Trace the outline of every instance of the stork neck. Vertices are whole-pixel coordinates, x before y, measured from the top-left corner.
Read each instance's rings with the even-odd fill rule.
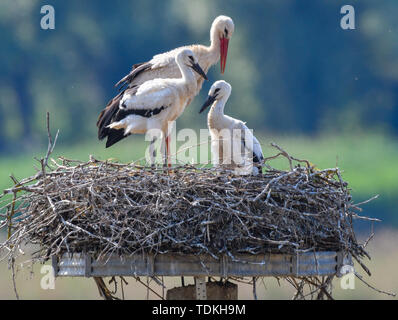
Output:
[[[208,51],[218,59],[220,58],[220,39],[215,29],[212,33],[210,38],[211,42],[210,47],[208,47]]]
[[[214,115],[224,115],[224,109],[226,102],[228,98],[229,97],[224,97],[219,100],[216,101],[212,106],[210,112],[211,113]]]
[[[191,68],[184,64],[179,62],[177,62],[178,65],[181,73],[182,75],[181,81],[186,84],[196,83],[196,79],[194,73],[194,72]]]

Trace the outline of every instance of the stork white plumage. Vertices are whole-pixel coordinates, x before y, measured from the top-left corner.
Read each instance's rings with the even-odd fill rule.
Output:
[[[150,61],[143,63],[135,64],[130,73],[118,82],[115,86],[120,86],[121,92],[109,102],[98,120],[97,125],[99,129],[97,137],[101,140],[108,136],[109,131],[101,129],[110,125],[111,117],[103,117],[103,113],[110,114],[114,114],[119,108],[120,103],[125,94],[131,89],[134,90],[139,86],[150,80],[157,79],[165,79],[180,78],[182,75],[179,67],[176,62],[176,55],[183,49],[188,49],[192,50],[205,74],[211,66],[215,64],[221,59],[221,72],[223,73],[225,69],[228,49],[228,44],[234,31],[234,24],[231,18],[226,16],[219,16],[213,21],[210,32],[211,45],[209,47],[201,45],[193,45],[182,47],[160,54],[154,56]],[[191,102],[201,89],[203,82],[203,77],[199,75],[194,75],[197,84],[194,90],[190,91],[188,99],[185,100],[185,107]],[[120,141],[124,136],[123,130],[119,130],[112,133],[113,137],[117,136]]]
[[[167,52],[155,55],[150,61],[134,65],[130,73],[118,82],[116,86],[121,85],[131,87],[141,84],[146,81],[158,78],[181,78],[181,73],[175,61],[175,57],[181,49],[189,49],[193,51],[196,56],[201,67],[206,74],[210,67],[215,64],[220,60],[221,74],[225,71],[229,42],[234,32],[234,25],[233,21],[230,17],[221,15],[216,18],[213,22],[210,31],[210,39],[211,43],[209,47],[202,45],[190,45],[174,49]],[[198,84],[195,95],[199,92],[203,83],[203,78],[199,76],[195,76]]]
[[[208,125],[211,137],[212,162],[216,166],[222,166],[229,169],[233,169],[240,174],[258,174],[261,169],[261,163],[264,158],[261,146],[259,142],[245,123],[240,120],[236,119],[224,114],[224,107],[231,93],[232,89],[230,84],[222,80],[214,83],[210,89],[207,100],[203,105],[199,113],[203,112],[207,107],[211,106],[208,116]]]
[[[177,119],[183,112],[190,98],[197,87],[196,77],[193,70],[206,80],[206,75],[200,66],[194,53],[189,49],[181,49],[174,59],[180,70],[182,76],[180,78],[166,79],[153,79],[125,90],[123,94],[120,98],[120,103],[118,108],[107,108],[102,111],[97,124],[99,128],[99,137],[107,137],[106,148],[114,144],[130,134],[139,133],[150,133],[154,135],[151,141],[150,150],[151,162],[154,163],[154,143],[160,131],[166,144],[166,158],[170,167],[169,150],[168,123]]]

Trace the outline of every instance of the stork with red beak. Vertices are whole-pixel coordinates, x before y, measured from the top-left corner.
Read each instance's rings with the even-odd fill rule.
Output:
[[[111,128],[111,117],[105,116],[108,114],[114,115],[121,105],[124,94],[130,89],[138,87],[147,81],[160,78],[167,79],[181,78],[182,76],[180,69],[176,62],[176,56],[183,49],[188,49],[192,51],[197,59],[199,64],[206,74],[210,67],[215,64],[220,60],[221,73],[224,73],[226,65],[229,41],[234,33],[234,24],[231,18],[226,16],[218,16],[213,22],[210,31],[210,46],[198,45],[191,45],[179,48],[163,53],[154,56],[150,61],[143,63],[135,64],[130,73],[118,82],[115,86],[120,86],[120,93],[110,101],[103,111],[97,124],[98,128],[98,138],[101,140],[108,136],[124,138],[123,129]],[[197,83],[195,90],[191,91],[185,102],[184,108],[190,104],[193,99],[199,92],[204,81],[204,77],[195,73],[195,80]],[[169,137],[166,137],[166,143],[168,148]],[[114,130],[122,130],[119,132],[109,132]],[[109,142],[106,147],[110,146]]]
[[[175,62],[175,57],[181,49],[189,49],[193,51],[205,73],[207,73],[210,67],[215,64],[220,60],[220,69],[222,74],[225,72],[228,50],[229,41],[234,33],[234,25],[233,20],[229,17],[221,15],[216,18],[213,22],[210,31],[210,37],[211,45],[207,46],[195,44],[177,48],[167,52],[155,55],[150,61],[143,63],[135,64],[130,73],[118,82],[115,86],[126,86],[130,87],[142,84],[143,82],[157,78],[181,78],[180,70]],[[200,90],[204,79],[198,75],[197,78],[198,83],[197,94]]]

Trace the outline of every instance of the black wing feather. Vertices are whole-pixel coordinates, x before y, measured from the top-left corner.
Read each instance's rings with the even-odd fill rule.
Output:
[[[124,92],[121,92],[115,97],[111,100],[109,102],[105,109],[102,110],[100,114],[97,122],[98,132],[98,138],[101,140],[105,138],[109,133],[110,129],[106,127],[111,123],[113,118],[116,114],[119,109],[119,104]]]
[[[123,78],[117,83],[116,82],[115,87],[119,87],[120,86],[119,90],[122,90],[131,83],[134,78],[135,78],[144,71],[150,69],[152,66],[152,64],[148,62],[146,62],[142,63],[134,64],[130,73]]]
[[[116,122],[121,120],[130,115],[137,115],[148,118],[158,114],[167,107],[163,106],[162,107],[153,109],[118,109],[116,113],[111,117],[111,123],[115,121]],[[124,135],[124,129],[114,129],[106,128],[107,132],[106,134],[107,138],[106,147],[107,148],[118,142],[131,134]]]
[[[101,140],[108,136],[109,132],[114,129],[107,128],[108,125],[115,121],[119,121],[121,119],[116,119],[119,109],[120,101],[124,94],[127,89],[124,90],[111,100],[110,100],[105,109],[101,111],[97,122],[98,132],[98,138]],[[135,95],[138,89],[138,86],[135,86],[129,89],[129,95]]]
[[[107,137],[106,148],[107,148],[118,142],[123,139],[130,135],[131,134],[125,135],[124,133],[124,129],[109,129],[109,131]]]
[[[254,163],[258,164],[262,162],[264,158],[262,154],[257,155],[253,150],[252,152],[253,154],[252,159],[253,163]],[[243,137],[241,140],[241,144],[242,143],[244,148],[248,150],[246,147],[245,139]],[[261,164],[256,166],[259,168],[260,172],[262,172],[262,168]]]
[[[129,94],[134,95],[138,89],[138,86],[129,88],[131,83],[138,75],[152,67],[152,63],[147,62],[134,64],[130,73],[120,80],[114,87],[119,87],[119,94],[111,100],[110,100],[105,109],[101,111],[97,122],[98,132],[98,138],[101,140],[107,137],[106,147],[109,147],[128,136],[124,134],[124,129],[113,129],[107,128],[113,121],[119,121],[129,114],[137,114],[145,117],[149,117],[157,114],[166,107],[163,107],[152,110],[123,110],[119,108],[120,101],[128,88],[129,90]]]

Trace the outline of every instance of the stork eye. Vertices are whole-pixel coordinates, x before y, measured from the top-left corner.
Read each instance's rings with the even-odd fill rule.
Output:
[[[227,38],[228,36],[228,32],[227,28],[224,29],[225,35]]]
[[[216,95],[220,90],[220,88],[216,88],[214,92]]]
[[[194,62],[194,60],[193,56],[189,56],[189,59],[192,61],[190,62]]]

